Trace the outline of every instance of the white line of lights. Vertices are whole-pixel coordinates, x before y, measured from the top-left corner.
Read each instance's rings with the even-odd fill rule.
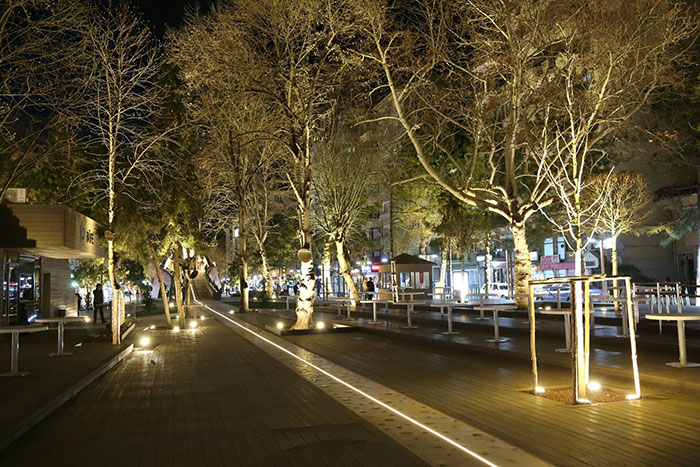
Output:
[[[442,434],[425,425],[356,387],[344,381],[325,370],[299,356],[259,334],[206,305],[200,302],[195,297],[195,302],[224,319],[282,351],[293,357],[348,388],[401,417],[411,423],[450,444],[467,454],[479,460],[485,464],[493,467],[497,467],[497,465]]]

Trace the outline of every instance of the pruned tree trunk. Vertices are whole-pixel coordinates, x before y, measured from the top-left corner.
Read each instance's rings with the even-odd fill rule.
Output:
[[[166,289],[163,280],[162,271],[160,267],[158,259],[154,248],[149,242],[149,252],[154,265],[160,288],[162,301],[166,319],[168,326],[172,326],[170,313],[169,302]]]
[[[357,287],[352,278],[351,272],[351,268],[344,249],[344,243],[342,240],[335,242],[339,266],[342,275],[347,287],[349,297],[355,300],[359,300],[359,295],[357,289]],[[357,304],[353,300],[352,305]]]
[[[465,276],[465,262],[467,255],[467,254],[463,249],[461,256],[461,265],[462,287],[462,297],[469,293],[469,282]]]
[[[513,235],[515,252],[514,257],[514,281],[516,297],[515,301],[519,308],[523,308],[527,307],[528,299],[525,297],[528,293],[528,284],[531,279],[532,272],[532,268],[524,223],[518,222],[511,222],[510,229]]]
[[[486,235],[485,247],[486,245],[485,254],[485,264],[484,262],[485,270],[485,293],[488,294],[490,293],[491,276],[491,249],[490,245],[491,241],[491,232],[487,230]]]
[[[119,344],[120,340],[119,311],[115,303],[116,296],[114,262],[114,244],[113,240],[114,228],[115,200],[116,195],[114,187],[115,167],[115,160],[116,156],[114,147],[110,139],[108,169],[108,221],[110,234],[107,239],[108,251],[107,266],[109,279],[112,290],[112,300],[110,306],[110,310],[112,338],[112,344]]]
[[[262,273],[265,280],[265,294],[268,300],[273,298],[273,281],[271,273],[269,266],[267,256],[264,247],[259,247],[259,252],[261,259],[261,263]]]
[[[327,240],[324,244],[324,248],[322,262],[323,275],[322,280],[322,286],[324,299],[328,300],[328,294],[329,288],[331,284],[331,266],[332,248],[332,244]]]
[[[446,277],[446,282],[448,286],[453,287],[453,275],[452,277],[453,269],[453,254],[451,245],[451,241],[449,241],[448,244],[448,271]]]
[[[394,200],[393,202],[394,194],[394,190],[393,186],[390,186],[389,191],[389,237],[390,242],[389,261],[393,260],[395,255],[394,242]]]
[[[182,293],[183,287],[183,282],[181,264],[182,248],[179,242],[175,242],[173,246],[173,278],[175,286],[175,295],[178,318],[178,323],[181,328],[184,328],[185,324],[185,318]]]
[[[243,196],[239,195],[238,223],[239,239],[240,273],[240,299],[239,308],[241,312],[249,312],[249,289],[247,281],[248,275],[247,249],[245,209],[242,207],[245,206],[245,201]]]
[[[301,273],[302,279],[300,284],[296,310],[297,320],[291,329],[310,329],[313,325],[313,312],[314,290],[315,281],[313,267],[313,261],[301,262]]]
[[[447,283],[446,282],[447,260],[447,248],[443,247],[441,251],[441,262],[440,275],[440,279],[438,283],[438,287],[446,287]]]
[[[296,310],[297,320],[292,329],[309,329],[314,325],[312,320],[314,298],[315,276],[311,244],[312,242],[311,217],[311,184],[310,129],[307,125],[304,134],[305,143],[302,162],[303,178],[301,189],[297,193],[299,224],[302,249],[307,250],[310,257],[307,262],[301,259],[301,281]]]
[[[612,271],[612,275],[615,276],[618,274],[618,267],[617,244],[617,237],[613,235],[612,239],[611,260]],[[613,279],[613,297],[616,298],[619,296],[619,292],[617,288],[618,281]],[[615,311],[617,312],[619,308],[619,303],[615,300]],[[601,255],[601,262],[604,262],[605,259],[603,255]],[[601,243],[604,240],[600,239]],[[603,251],[602,247],[600,251]]]

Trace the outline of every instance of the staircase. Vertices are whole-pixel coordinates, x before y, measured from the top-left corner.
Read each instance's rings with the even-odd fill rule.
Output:
[[[200,272],[195,279],[192,280],[192,286],[194,290],[195,298],[199,300],[203,299],[205,300],[209,300],[213,299],[213,291],[206,278],[204,272]]]

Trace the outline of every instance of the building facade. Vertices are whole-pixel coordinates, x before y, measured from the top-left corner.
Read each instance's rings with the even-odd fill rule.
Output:
[[[0,257],[2,261],[2,289],[0,297],[0,326],[28,324],[38,317],[73,316],[78,314],[78,302],[69,267],[69,259],[104,257],[104,248],[98,245],[98,225],[95,221],[68,207],[59,205],[0,204],[0,225],[4,226],[0,233]]]

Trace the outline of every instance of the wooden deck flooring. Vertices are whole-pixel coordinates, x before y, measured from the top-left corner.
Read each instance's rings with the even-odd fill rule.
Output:
[[[208,320],[198,331],[148,331],[156,345],[154,352],[137,352],[40,424],[0,454],[0,465],[105,466],[141,465],[146,466],[282,466],[293,465],[316,466],[392,466],[425,465],[422,461],[371,425],[275,360],[214,320]]]
[[[599,466],[622,465],[697,465],[700,458],[700,401],[695,397],[660,391],[647,391],[645,400],[576,407],[533,396],[519,390],[528,388],[530,384],[529,365],[521,362],[436,348],[381,336],[358,333],[288,337],[295,343],[349,369],[496,436],[557,465],[594,465]],[[543,382],[549,386],[570,385],[570,373],[563,369],[547,368],[543,375]]]

